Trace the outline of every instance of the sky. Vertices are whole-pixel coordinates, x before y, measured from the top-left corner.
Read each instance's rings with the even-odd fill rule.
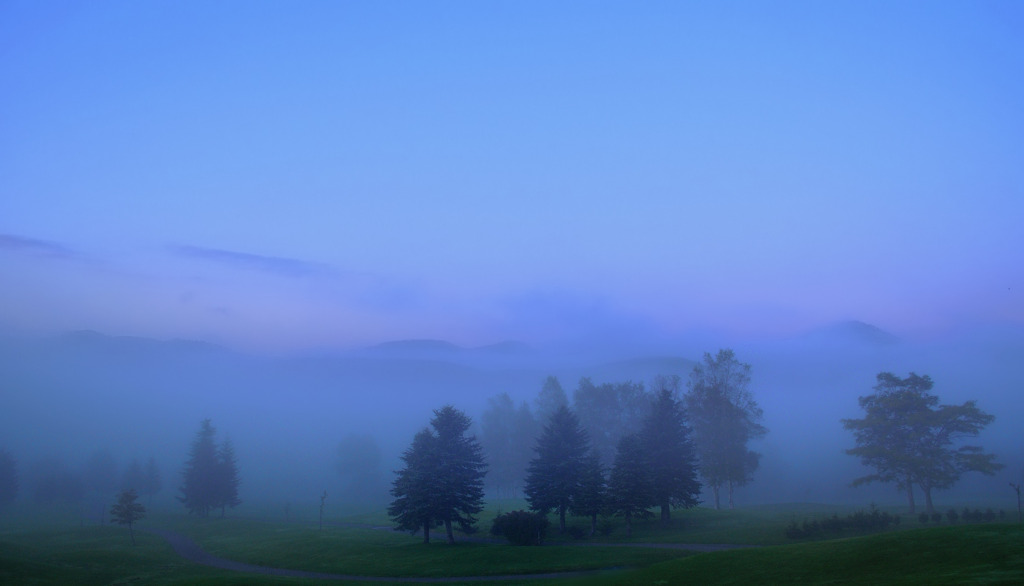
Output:
[[[552,345],[597,336],[668,339],[693,331],[720,331],[739,338],[789,335],[838,320],[859,319],[900,335],[920,337],[988,324],[1024,325],[1024,6],[1018,2],[289,2],[225,1],[71,2],[6,0],[0,8],[0,330],[44,334],[87,328],[118,335],[200,339],[263,352],[355,347],[397,339],[434,338],[472,346],[510,339]]]

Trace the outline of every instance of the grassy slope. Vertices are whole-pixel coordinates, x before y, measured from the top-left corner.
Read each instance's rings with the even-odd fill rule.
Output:
[[[960,525],[906,530],[860,538],[802,543],[699,555],[670,550],[591,547],[522,548],[465,542],[452,547],[440,542],[424,547],[417,537],[385,531],[329,526],[322,533],[309,526],[226,519],[205,519],[155,515],[143,524],[169,527],[188,534],[216,554],[257,564],[365,575],[462,575],[549,571],[617,566],[641,568],[576,579],[515,581],[502,584],[614,584],[673,583],[728,584],[797,583],[826,584],[900,584],[1024,583],[1024,526],[1015,524]],[[256,576],[203,567],[181,560],[160,537],[139,533],[139,546],[131,547],[126,529],[114,527],[10,527],[0,534],[0,584],[98,584],[121,583],[170,584],[252,584]],[[815,506],[785,506],[728,511],[687,511],[677,517],[683,528],[661,529],[656,522],[641,524],[633,541],[786,543],[780,530],[790,519],[834,511]],[[321,583],[308,580],[258,577],[258,583],[278,584]],[[606,539],[621,541],[625,535],[618,528]],[[378,521],[372,517],[358,521]]]
[[[648,568],[587,583],[610,584],[671,584],[684,582],[698,584],[908,584],[1024,584],[1024,526],[1017,524],[989,524],[953,526],[895,532],[866,537],[714,553],[655,565]]]

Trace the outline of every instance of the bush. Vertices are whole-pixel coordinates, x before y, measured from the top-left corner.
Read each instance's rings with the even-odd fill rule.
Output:
[[[920,513],[918,517],[919,518],[919,522],[923,524],[927,524],[929,522],[930,516],[926,513]]]
[[[504,536],[512,545],[541,545],[548,529],[549,523],[545,515],[520,510],[502,514],[495,518],[491,530],[492,535]]]
[[[933,512],[931,515],[931,522],[936,523],[936,524],[941,523],[942,519],[942,515],[941,514],[937,512]]]
[[[883,512],[872,506],[869,512],[859,511],[842,518],[835,514],[820,521],[816,519],[810,521],[805,520],[799,525],[794,517],[785,530],[785,534],[789,539],[818,538],[832,535],[853,534],[860,534],[886,530],[892,525],[899,525],[900,517]]]
[[[946,516],[950,524],[956,523],[959,518],[959,515],[956,510],[951,508],[946,512]]]

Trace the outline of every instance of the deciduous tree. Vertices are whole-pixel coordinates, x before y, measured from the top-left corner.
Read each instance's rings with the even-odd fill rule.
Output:
[[[749,483],[759,463],[760,455],[747,447],[750,441],[764,436],[767,431],[760,422],[764,414],[748,389],[750,378],[750,365],[738,362],[732,350],[722,349],[715,356],[705,353],[702,361],[695,366],[690,377],[684,401],[699,463],[700,475],[712,491],[716,510],[720,507],[720,488],[727,486],[730,508],[734,505],[733,496],[734,488]]]
[[[137,502],[138,495],[134,489],[127,489],[122,491],[118,497],[117,502],[111,506],[110,512],[112,522],[122,525],[127,525],[129,529],[133,547],[135,544],[133,526],[135,522],[144,518],[146,511],[144,506]]]
[[[858,398],[865,415],[862,419],[842,419],[843,426],[854,433],[857,446],[845,452],[858,457],[865,466],[874,469],[874,473],[855,479],[853,486],[871,482],[895,483],[898,489],[906,491],[910,512],[915,512],[914,485],[920,487],[925,494],[927,513],[933,513],[932,490],[951,487],[966,472],[975,471],[990,475],[1002,468],[992,454],[986,454],[980,446],[956,445],[964,438],[975,436],[995,418],[980,410],[974,400],[958,405],[940,405],[938,397],[930,393],[934,383],[930,377],[912,373],[905,379],[888,372],[881,372],[876,377],[875,393]]]

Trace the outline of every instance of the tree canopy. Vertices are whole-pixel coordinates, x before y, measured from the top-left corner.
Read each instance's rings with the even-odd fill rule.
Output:
[[[216,442],[216,431],[209,418],[201,421],[200,428],[190,448],[189,457],[183,470],[183,482],[180,488],[181,494],[178,499],[188,509],[189,513],[205,517],[214,509],[220,508],[223,516],[225,508],[237,506],[241,502],[238,497],[239,478],[233,444],[228,440],[219,446]]]
[[[697,476],[696,456],[690,438],[682,403],[674,397],[671,387],[663,387],[657,393],[639,434],[640,443],[646,464],[645,473],[650,477],[650,488],[653,504],[660,507],[662,523],[669,523],[672,508],[690,508],[698,505],[701,486]]]
[[[738,362],[732,349],[722,349],[715,356],[705,353],[702,361],[695,366],[691,374],[684,400],[700,465],[700,475],[713,492],[715,508],[720,508],[720,488],[727,485],[729,493],[729,506],[733,507],[733,488],[748,484],[759,464],[760,454],[747,448],[750,441],[764,436],[768,432],[760,422],[764,414],[749,390],[750,376],[750,365]]]
[[[133,526],[135,522],[144,518],[146,511],[145,507],[141,504],[137,502],[137,492],[133,489],[125,489],[120,494],[116,503],[111,506],[110,512],[112,522],[122,525],[127,525],[129,529],[131,538],[132,544],[135,545]]]
[[[387,511],[399,528],[412,531],[423,529],[425,543],[429,543],[429,528],[444,523],[449,544],[454,542],[453,525],[458,525],[464,532],[472,531],[483,502],[483,480],[486,473],[486,465],[481,448],[475,437],[467,434],[472,422],[464,413],[449,405],[435,411],[430,427],[416,434],[411,447],[401,456],[406,466],[396,474],[391,493],[395,498]]]
[[[973,400],[959,405],[941,405],[938,397],[930,393],[934,383],[928,375],[920,376],[912,372],[905,379],[888,372],[880,372],[876,378],[875,393],[858,398],[865,415],[862,419],[842,419],[843,426],[854,433],[856,446],[845,452],[861,459],[861,463],[875,471],[852,481],[854,486],[871,482],[895,483],[898,489],[906,491],[910,511],[915,512],[914,484],[925,493],[927,512],[933,513],[932,490],[951,487],[966,472],[975,471],[990,475],[1002,468],[993,455],[985,453],[980,446],[957,445],[960,440],[975,436],[994,420],[994,416],[981,411]]]
[[[579,493],[589,447],[588,438],[578,419],[566,406],[562,405],[554,412],[537,441],[535,448],[535,456],[528,466],[525,491],[531,510],[546,513],[552,510],[558,510],[560,532],[565,533],[565,517]]]

